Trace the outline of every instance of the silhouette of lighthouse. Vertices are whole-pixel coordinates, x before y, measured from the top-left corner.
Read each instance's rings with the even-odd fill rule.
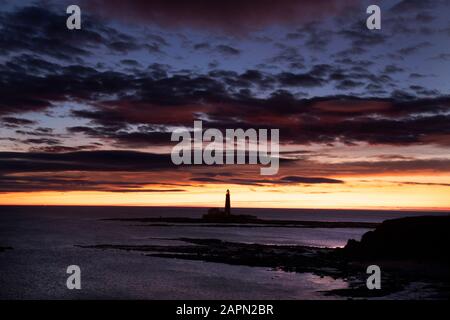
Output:
[[[231,214],[230,212],[231,208],[230,201],[230,193],[228,189],[226,193],[225,206],[225,215],[229,215]]]

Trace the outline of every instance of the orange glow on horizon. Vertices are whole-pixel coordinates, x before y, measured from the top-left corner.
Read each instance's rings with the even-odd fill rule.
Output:
[[[116,192],[82,191],[58,192],[54,191],[42,192],[0,193],[0,205],[73,205],[102,206],[177,206],[200,207],[223,207],[225,190],[230,189],[233,207],[275,208],[318,208],[341,209],[373,209],[450,210],[450,187],[441,182],[447,177],[435,178],[435,185],[422,184],[400,184],[401,181],[411,181],[410,177],[389,176],[379,180],[363,181],[361,177],[346,177],[346,184],[339,184],[262,186],[249,186],[221,184],[202,185],[187,187],[185,192],[128,192],[124,193]]]

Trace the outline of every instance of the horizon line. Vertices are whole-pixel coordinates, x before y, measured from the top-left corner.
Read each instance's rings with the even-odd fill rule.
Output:
[[[417,207],[366,207],[338,207],[334,208],[328,207],[316,207],[312,208],[308,207],[268,207],[264,208],[258,207],[233,207],[233,209],[241,209],[274,210],[278,209],[283,210],[341,210],[358,211],[362,210],[367,211],[391,211],[414,212],[441,212],[450,213],[450,208],[422,207],[417,208]],[[107,207],[140,208],[188,208],[197,209],[215,208],[221,206],[193,206],[171,205],[135,205],[125,204],[121,205],[87,204],[0,204],[0,207]]]

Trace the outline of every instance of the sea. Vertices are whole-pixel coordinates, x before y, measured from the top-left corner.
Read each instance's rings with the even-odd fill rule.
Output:
[[[152,207],[93,207],[71,206],[0,206],[0,247],[13,247],[0,253],[0,299],[211,299],[342,299],[342,297],[325,295],[324,291],[348,288],[345,280],[319,276],[309,273],[286,272],[269,268],[232,265],[217,263],[168,258],[151,257],[140,252],[82,248],[78,245],[99,245],[103,244],[126,245],[176,245],[183,244],[178,238],[217,239],[235,242],[280,245],[297,245],[335,248],[344,246],[350,238],[359,240],[364,233],[371,230],[362,228],[295,228],[273,227],[244,228],[240,227],[209,227],[190,225],[164,227],[160,226],[148,226],[132,221],[120,221],[102,220],[113,218],[174,217],[200,217],[206,212],[206,208]],[[389,219],[411,216],[436,215],[449,214],[440,212],[302,209],[271,209],[233,208],[233,214],[249,214],[265,219],[323,221],[380,222]],[[81,289],[69,290],[66,285],[69,265],[78,265],[81,271]],[[411,298],[410,292],[403,296],[399,294],[393,298]]]

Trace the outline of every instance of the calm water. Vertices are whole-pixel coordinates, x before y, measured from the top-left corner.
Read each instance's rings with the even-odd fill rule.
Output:
[[[368,229],[282,228],[211,228],[194,226],[172,227],[142,227],[133,222],[99,221],[103,218],[169,216],[200,217],[206,209],[192,208],[68,207],[0,207],[0,246],[10,246],[15,249],[0,253],[0,298],[37,299],[64,299],[69,298],[92,299],[317,299],[324,298],[319,291],[347,287],[344,281],[318,277],[311,274],[300,274],[275,271],[268,268],[260,268],[194,261],[148,257],[136,252],[106,251],[78,248],[73,245],[118,244],[179,244],[171,239],[182,237],[197,238],[212,238],[238,242],[287,245],[292,244],[327,247],[341,247],[351,238],[359,239]],[[422,215],[426,213],[366,211],[251,209],[235,209],[235,214],[251,214],[264,218],[322,221],[357,221],[380,222],[386,219],[405,216]],[[67,265],[78,264],[82,271],[82,290],[68,290],[65,285]]]

